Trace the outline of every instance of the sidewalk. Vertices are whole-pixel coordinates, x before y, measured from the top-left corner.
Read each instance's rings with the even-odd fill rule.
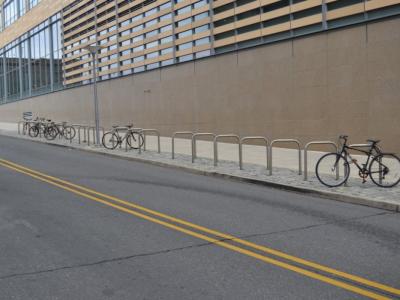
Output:
[[[0,134],[8,136],[38,141],[53,144],[61,145],[78,149],[137,160],[164,166],[171,166],[206,175],[225,177],[237,180],[267,185],[299,192],[309,193],[335,200],[353,203],[400,212],[400,185],[389,189],[379,188],[369,180],[364,185],[356,172],[352,172],[348,185],[336,188],[327,188],[320,183],[315,176],[315,163],[324,152],[309,151],[308,160],[308,180],[303,182],[303,175],[298,175],[298,150],[279,148],[273,148],[273,175],[269,176],[266,167],[266,146],[243,145],[243,170],[239,170],[238,155],[238,144],[218,143],[218,166],[214,168],[213,159],[213,143],[209,141],[197,140],[197,159],[192,164],[191,155],[191,142],[187,139],[175,139],[175,159],[171,159],[171,150],[172,146],[170,137],[161,137],[161,154],[157,153],[157,139],[153,136],[147,136],[146,145],[147,150],[139,154],[137,150],[130,150],[126,153],[124,149],[108,150],[78,143],[77,139],[72,142],[56,139],[55,141],[49,142],[44,139],[33,139],[28,136],[18,135],[16,123],[0,123]],[[303,152],[301,158],[303,159]]]

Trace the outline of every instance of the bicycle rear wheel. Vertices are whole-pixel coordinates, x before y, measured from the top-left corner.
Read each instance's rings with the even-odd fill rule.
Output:
[[[39,130],[38,126],[34,125],[33,127],[32,125],[29,129],[28,133],[30,137],[37,137],[39,134]]]
[[[400,159],[393,154],[384,154],[376,156],[371,162],[369,166],[369,175],[372,181],[377,185],[381,187],[389,188],[397,185],[400,181]]]
[[[130,147],[134,149],[139,149],[139,147],[142,147],[144,143],[144,138],[142,133],[134,131],[129,134],[127,138],[127,142]]]
[[[105,148],[111,150],[115,149],[118,146],[119,142],[118,135],[112,132],[107,132],[103,135],[102,139],[102,143]]]
[[[318,161],[316,167],[316,175],[319,181],[323,184],[329,187],[337,187],[345,183],[349,176],[350,172],[350,168],[348,163],[346,159],[342,155],[335,153],[328,153],[321,157]]]

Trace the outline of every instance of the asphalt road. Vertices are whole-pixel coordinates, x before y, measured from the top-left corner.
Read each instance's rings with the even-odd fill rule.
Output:
[[[0,136],[0,299],[362,299],[383,297],[400,299],[400,214],[258,186],[191,174],[185,172],[74,150]]]

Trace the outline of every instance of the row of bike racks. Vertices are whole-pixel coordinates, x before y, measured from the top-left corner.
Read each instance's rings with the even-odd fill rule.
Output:
[[[172,159],[175,159],[175,145],[177,137],[187,137],[191,139],[192,159],[192,163],[194,163],[197,156],[197,140],[201,137],[207,137],[212,138],[213,148],[214,166],[218,166],[218,143],[221,139],[225,139],[229,138],[234,140],[238,145],[238,161],[240,170],[243,170],[244,145],[250,141],[258,141],[265,145],[266,163],[266,168],[268,171],[268,175],[273,175],[273,149],[275,144],[291,144],[296,147],[298,155],[298,174],[303,176],[304,181],[308,181],[308,154],[311,148],[317,145],[319,146],[324,145],[331,146],[336,153],[338,152],[339,148],[335,142],[331,141],[312,141],[306,144],[303,149],[299,140],[295,139],[275,139],[270,142],[266,137],[260,136],[250,136],[241,138],[235,134],[216,135],[216,134],[208,132],[202,133],[195,133],[191,131],[181,131],[179,132],[175,132],[172,136]],[[366,147],[371,146],[368,144],[353,144],[352,147]],[[302,169],[302,150],[304,157],[304,172]],[[337,179],[339,176],[339,168],[337,171]]]
[[[303,176],[304,181],[308,181],[308,155],[311,147],[324,145],[329,146],[337,153],[339,149],[338,145],[332,141],[312,141],[306,144],[302,150],[300,140],[294,139],[277,139],[270,141],[265,137],[261,136],[253,136],[241,137],[235,134],[223,134],[219,135],[209,132],[178,131],[173,133],[172,138],[172,149],[171,153],[172,159],[175,159],[175,144],[178,137],[191,139],[191,153],[192,163],[194,163],[197,157],[197,143],[198,139],[207,137],[212,139],[213,147],[213,156],[214,166],[218,166],[219,159],[218,150],[218,143],[222,140],[233,140],[238,146],[238,161],[240,170],[243,170],[244,146],[250,141],[257,141],[265,145],[266,167],[269,176],[273,174],[273,149],[275,144],[290,144],[294,145],[298,153],[298,174]],[[161,149],[160,132],[155,129],[131,128],[125,127],[117,127],[118,130],[133,130],[143,135],[143,146],[138,149],[139,154],[147,150],[147,145],[146,138],[151,135],[157,137],[157,152],[161,154]],[[91,138],[95,141],[95,126],[80,124],[72,124],[71,126],[77,131],[78,143],[86,143],[90,146]],[[26,134],[27,124],[34,124],[34,121],[18,121],[18,134]],[[369,147],[371,144],[353,144],[349,147]],[[302,170],[302,158],[301,152],[303,151],[304,170]],[[106,132],[104,128],[100,126],[100,130],[103,134]],[[128,151],[128,145],[125,141],[125,151]],[[337,179],[339,176],[339,169],[337,169]]]

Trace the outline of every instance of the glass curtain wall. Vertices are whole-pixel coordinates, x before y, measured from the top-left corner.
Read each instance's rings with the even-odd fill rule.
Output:
[[[3,11],[4,27],[6,28],[12,24],[19,18],[24,15],[27,11],[37,5],[40,1],[41,0],[31,0],[27,3],[26,0],[6,0],[3,4]],[[27,7],[27,4],[28,4],[29,7]]]
[[[23,98],[45,93],[62,88],[62,48],[61,15],[57,14],[33,29],[29,32],[0,50],[0,102],[11,102]]]

